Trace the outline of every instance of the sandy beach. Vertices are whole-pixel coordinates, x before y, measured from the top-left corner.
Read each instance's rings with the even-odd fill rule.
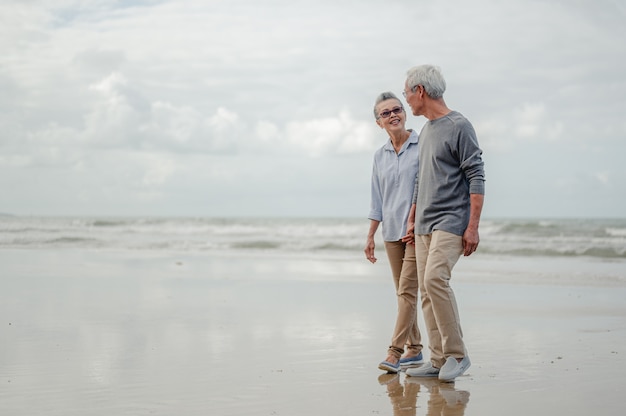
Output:
[[[477,256],[460,261],[453,281],[472,367],[454,383],[382,374],[377,365],[384,357],[395,312],[395,301],[387,265],[382,259],[372,267],[356,254],[326,258],[237,253],[173,253],[61,250],[1,250],[0,260],[0,414],[5,415],[377,415],[623,415],[626,405],[621,395],[626,377],[626,263],[622,260],[600,262],[578,258],[518,258]]]

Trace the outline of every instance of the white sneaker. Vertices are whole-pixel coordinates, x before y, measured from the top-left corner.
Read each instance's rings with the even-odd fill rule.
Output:
[[[459,363],[456,358],[452,357],[448,357],[445,363],[442,367],[438,375],[441,381],[454,381],[455,378],[461,375],[470,367],[471,363],[469,357],[465,356]]]
[[[432,363],[429,362],[419,367],[408,368],[406,371],[406,376],[419,377],[437,377],[441,371],[437,368],[432,366]]]

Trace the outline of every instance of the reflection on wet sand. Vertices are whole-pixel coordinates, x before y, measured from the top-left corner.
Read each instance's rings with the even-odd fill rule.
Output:
[[[468,391],[461,390],[457,390],[453,383],[440,382],[437,378],[409,377],[405,377],[402,384],[400,374],[384,374],[379,376],[378,380],[381,385],[386,386],[387,392],[391,402],[394,416],[417,416],[418,398],[423,397],[427,402],[427,411],[426,415],[430,416],[434,415],[457,416],[464,415],[465,411],[470,395]]]

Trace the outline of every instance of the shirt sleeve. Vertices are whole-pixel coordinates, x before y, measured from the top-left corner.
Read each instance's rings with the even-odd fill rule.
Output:
[[[382,194],[376,161],[374,160],[372,172],[371,183],[371,200],[370,211],[367,219],[383,222],[382,207]]]

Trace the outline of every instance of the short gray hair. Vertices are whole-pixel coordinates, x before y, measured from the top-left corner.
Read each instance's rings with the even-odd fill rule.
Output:
[[[390,92],[384,92],[380,94],[379,94],[375,101],[373,112],[376,119],[380,118],[378,113],[376,109],[377,105],[384,101],[391,99],[394,99],[400,102],[401,106],[403,106],[401,102],[394,93]]]
[[[446,83],[439,67],[432,65],[420,65],[411,68],[407,72],[407,86],[413,91],[418,85],[422,85],[429,97],[436,99],[442,97],[446,89]]]

